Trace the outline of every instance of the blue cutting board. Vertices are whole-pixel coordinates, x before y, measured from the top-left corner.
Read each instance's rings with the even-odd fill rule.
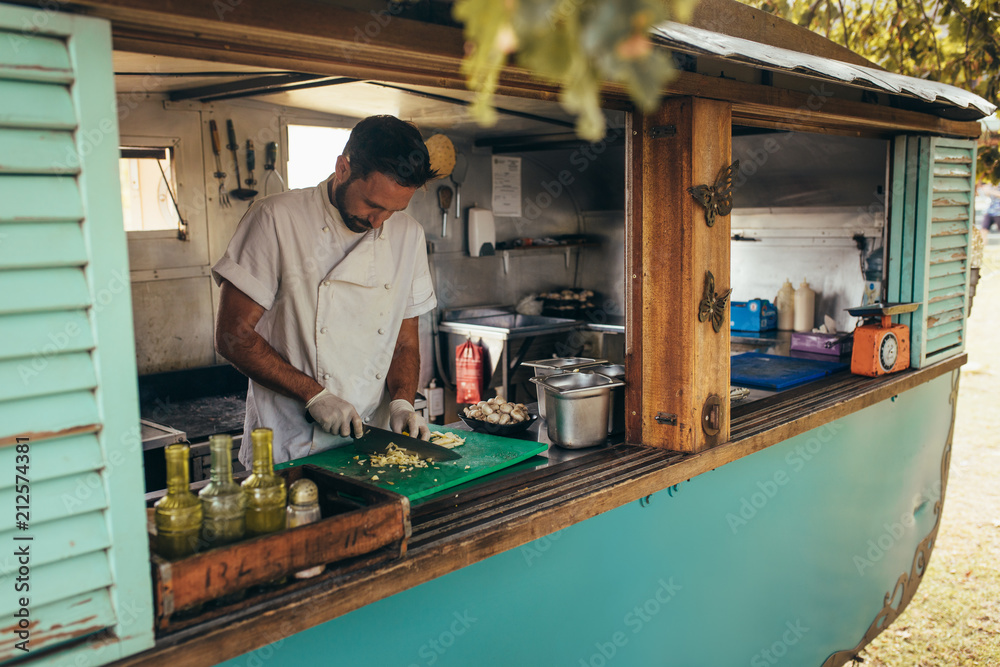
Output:
[[[796,358],[751,352],[731,356],[731,383],[736,385],[778,391],[794,387],[848,368],[848,363]]]

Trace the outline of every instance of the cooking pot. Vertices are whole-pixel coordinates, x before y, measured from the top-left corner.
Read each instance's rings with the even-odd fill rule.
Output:
[[[607,363],[608,360],[579,357],[564,357],[562,358],[551,358],[525,362],[522,365],[534,368],[535,377],[542,377],[558,373],[576,371],[590,366]],[[538,404],[539,416],[544,419],[547,417],[542,392],[538,389]]]
[[[604,444],[607,440],[611,389],[624,386],[624,382],[600,374],[570,372],[530,378],[542,395],[539,405],[546,405],[548,437],[553,443],[566,448],[582,448]]]

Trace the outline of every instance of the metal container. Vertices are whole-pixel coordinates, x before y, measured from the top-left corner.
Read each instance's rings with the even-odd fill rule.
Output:
[[[530,378],[542,394],[548,416],[547,423],[548,437],[553,443],[566,448],[584,448],[603,444],[607,441],[610,406],[610,393],[613,388],[624,386],[624,382],[596,373],[581,373],[571,372]]]
[[[561,358],[553,358],[524,362],[523,365],[534,368],[534,377],[543,377],[554,374],[575,371],[595,365],[607,363],[607,359],[597,359],[578,357],[565,357]],[[539,388],[537,396],[539,415],[542,419],[546,419],[546,410],[542,392]]]
[[[611,389],[608,423],[608,434],[613,435],[624,433],[625,428],[625,384]],[[622,364],[612,364],[608,363],[587,367],[579,372],[588,373],[597,373],[624,382],[625,368]]]

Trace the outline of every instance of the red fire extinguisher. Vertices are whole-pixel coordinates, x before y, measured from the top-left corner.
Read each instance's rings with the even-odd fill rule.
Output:
[[[481,400],[483,380],[483,350],[480,345],[468,340],[456,348],[456,383],[457,391],[456,402],[460,404],[467,403],[476,403]]]

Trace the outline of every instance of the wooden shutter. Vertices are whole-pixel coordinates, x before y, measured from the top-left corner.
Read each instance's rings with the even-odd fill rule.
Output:
[[[911,366],[918,368],[964,351],[969,278],[969,252],[974,223],[975,171],[976,145],[975,141],[928,137],[899,137],[894,141],[893,182],[890,222],[888,293],[890,301],[919,302],[922,306],[911,315],[901,317],[899,321],[909,325],[911,330]]]
[[[118,179],[118,134],[108,22],[39,9],[0,5],[0,508],[0,617],[0,664],[26,658],[32,665],[42,652],[57,646],[60,663],[98,665],[152,646],[152,617],[130,290]],[[22,599],[27,602],[28,652],[20,651]],[[28,481],[28,494],[17,488],[19,464]],[[20,548],[28,548],[27,564],[15,554]],[[14,507],[26,504],[27,521]]]

